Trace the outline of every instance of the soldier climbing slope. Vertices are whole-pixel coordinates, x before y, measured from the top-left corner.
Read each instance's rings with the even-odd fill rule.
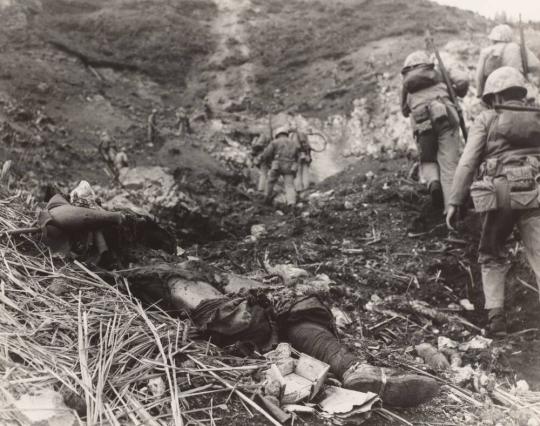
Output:
[[[510,26],[502,24],[493,28],[488,37],[492,44],[481,51],[476,71],[476,77],[477,97],[482,98],[484,91],[486,80],[491,73],[497,69],[504,66],[509,66],[517,69],[520,73],[524,74],[522,51],[520,45],[513,41],[513,32]],[[540,61],[536,55],[526,47],[526,61],[531,77],[538,77],[540,70]],[[527,86],[529,98],[535,98],[538,91],[531,85]]]
[[[481,265],[483,289],[485,297],[485,307],[488,311],[489,331],[493,334],[505,334],[506,322],[504,310],[505,278],[510,266],[504,247],[515,226],[519,227],[528,260],[540,286],[540,212],[538,196],[538,178],[540,174],[540,113],[531,111],[515,111],[525,105],[526,91],[524,76],[513,67],[500,67],[487,78],[483,99],[491,108],[481,113],[476,119],[470,130],[468,141],[456,171],[447,214],[447,226],[452,229],[454,217],[459,206],[464,204],[469,188],[477,211],[482,216],[482,229],[479,250],[479,261]],[[478,180],[472,182],[478,172]]]
[[[295,185],[298,192],[303,191],[308,189],[310,185],[310,167],[312,160],[311,154],[312,150],[310,145],[306,134],[297,130],[291,133],[290,137],[296,140],[300,147],[300,151],[298,163],[298,168],[295,181]]]
[[[414,135],[418,147],[420,162],[420,178],[428,184],[432,202],[434,207],[441,210],[446,208],[455,169],[459,159],[459,150],[461,142],[458,112],[450,99],[448,91],[440,73],[435,67],[434,63],[425,51],[415,51],[406,58],[402,71],[403,83],[401,105],[404,117],[410,117]],[[464,97],[468,89],[468,76],[457,69],[451,69],[449,76],[457,96]]]
[[[268,176],[268,180],[265,193],[265,203],[271,203],[273,196],[273,190],[276,183],[281,175],[283,178],[287,206],[292,206],[296,205],[297,197],[297,192],[294,183],[294,179],[297,171],[300,152],[300,144],[294,139],[289,137],[289,125],[280,125],[274,132],[274,138],[263,152],[261,160],[271,165]]]
[[[259,170],[259,174],[258,185],[257,187],[258,191],[263,192],[266,190],[268,174],[270,168],[270,164],[265,161],[263,161],[262,156],[264,151],[269,144],[271,138],[265,131],[258,136],[253,139],[252,144],[251,154],[252,158],[252,164]]]
[[[157,130],[158,132],[156,120],[157,109],[153,109],[147,120],[147,140],[148,144],[153,144],[155,141],[157,134]]]

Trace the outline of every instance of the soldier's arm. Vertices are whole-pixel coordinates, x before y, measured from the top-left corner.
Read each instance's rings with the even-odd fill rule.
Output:
[[[483,93],[484,89],[485,80],[484,79],[484,68],[486,56],[486,53],[483,49],[480,54],[480,55],[476,69],[475,79],[477,91],[477,97],[481,97]]]
[[[536,75],[540,75],[540,60],[531,50],[527,48],[527,58],[528,62],[529,72]]]
[[[449,204],[457,206],[463,204],[468,193],[470,185],[472,184],[476,171],[482,160],[487,141],[488,129],[488,120],[485,114],[481,114],[474,122],[470,129],[466,145],[457,167],[454,177]]]
[[[275,153],[275,144],[273,140],[264,150],[261,156],[262,160],[265,162],[269,162],[274,159]]]
[[[402,86],[401,97],[401,110],[404,117],[409,117],[409,116],[411,112],[409,106],[407,102],[407,92],[404,85]]]

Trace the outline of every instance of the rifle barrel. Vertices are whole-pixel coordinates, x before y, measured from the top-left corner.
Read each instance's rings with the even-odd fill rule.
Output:
[[[503,110],[517,111],[536,112],[540,112],[540,107],[512,105],[494,104],[493,107],[496,110],[500,109]]]
[[[428,44],[428,48],[433,51],[436,57],[438,64],[449,94],[450,99],[457,111],[459,120],[459,124],[465,140],[468,138],[468,134],[463,115],[462,110],[457,99],[452,83],[449,77],[448,73],[437,48],[436,47],[433,41],[430,31],[426,29],[426,43]]]

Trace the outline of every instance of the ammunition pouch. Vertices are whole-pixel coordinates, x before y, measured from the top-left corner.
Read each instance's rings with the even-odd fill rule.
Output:
[[[429,107],[425,105],[412,111],[412,117],[414,125],[414,135],[417,143],[419,154],[419,159],[421,163],[430,162],[437,162],[438,139],[435,130],[434,130]]]
[[[538,156],[527,156],[522,158],[508,159],[503,162],[498,159],[489,159],[481,165],[480,172],[481,180],[475,181],[471,186],[471,195],[476,212],[485,212],[502,208],[508,208],[514,210],[534,209],[540,207],[539,196],[540,174],[540,162]]]
[[[286,175],[284,174],[295,174],[298,169],[298,162],[291,160],[276,159],[272,162],[270,170],[274,173]]]
[[[496,189],[494,184],[493,179],[487,177],[482,180],[476,181],[471,185],[470,191],[471,197],[473,201],[476,212],[483,213],[489,211],[498,209],[497,194]]]

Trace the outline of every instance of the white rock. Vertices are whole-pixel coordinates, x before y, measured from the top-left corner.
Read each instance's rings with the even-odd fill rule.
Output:
[[[491,339],[480,336],[474,336],[470,341],[463,343],[459,345],[459,350],[463,351],[474,350],[480,350],[487,349],[491,344],[493,340]]]
[[[439,351],[443,350],[444,349],[454,349],[458,347],[458,343],[449,338],[448,338],[444,336],[439,336],[438,339],[438,347]]]
[[[267,234],[267,232],[266,228],[264,224],[257,224],[252,226],[251,227],[251,234],[255,239],[256,240]]]
[[[151,394],[155,397],[161,397],[165,392],[165,384],[162,378],[160,377],[155,377],[157,378],[153,378],[148,381],[148,388]]]
[[[34,395],[25,394],[13,404],[18,412],[24,425],[31,426],[73,426],[79,424],[75,415],[71,409],[66,406],[61,395],[57,392],[51,389],[46,389]]]
[[[524,380],[518,380],[516,384],[516,392],[519,393],[524,393],[529,391],[530,389],[529,384]]]

